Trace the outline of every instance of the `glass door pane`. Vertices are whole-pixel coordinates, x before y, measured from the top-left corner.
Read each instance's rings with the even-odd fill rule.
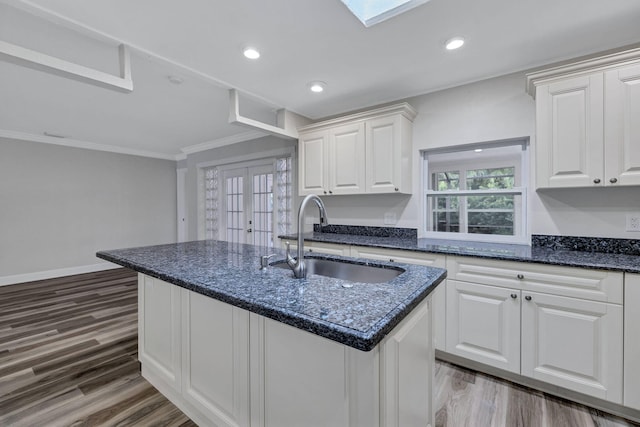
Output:
[[[251,243],[262,246],[273,247],[274,211],[274,197],[273,190],[274,178],[273,167],[267,166],[257,167],[249,168],[249,174],[251,178],[252,186],[252,204],[251,208],[252,214],[252,230],[253,240]]]
[[[246,243],[245,235],[247,234],[245,228],[245,208],[244,191],[246,168],[240,168],[226,171],[225,170],[223,187],[224,191],[224,229],[224,237],[226,241],[237,243]]]

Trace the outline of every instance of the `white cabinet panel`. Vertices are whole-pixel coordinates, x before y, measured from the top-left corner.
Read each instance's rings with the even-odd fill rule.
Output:
[[[622,403],[622,339],[623,315],[622,306],[528,292],[523,292],[522,315],[522,374],[543,381],[617,403]]]
[[[468,257],[447,257],[447,269],[449,278],[476,283],[506,287],[537,292],[547,293],[597,301],[622,304],[623,296],[623,273],[578,268],[487,259]]]
[[[345,125],[334,128],[329,131],[329,157],[328,161],[329,169],[329,194],[356,194],[364,192],[365,188],[365,167],[364,163],[365,151],[365,140],[364,129],[365,125],[362,121],[357,123]]]
[[[139,301],[139,359],[143,366],[143,374],[149,373],[163,382],[167,386],[179,391],[181,387],[180,329],[181,325],[180,289],[163,281],[144,275],[138,274]]]
[[[640,334],[639,330],[640,326],[640,275],[625,273],[625,280],[624,333],[624,405],[635,409],[640,410]]]
[[[183,289],[183,346],[183,364],[184,368],[183,395],[186,401],[195,407],[209,420],[215,425],[226,426],[245,426],[249,424],[249,359],[249,313],[211,298]]]
[[[603,75],[599,74],[577,77],[539,86],[536,91],[536,121],[537,129],[536,152],[536,183],[538,188],[551,187],[580,187],[598,185],[604,185],[604,170],[603,159],[604,154],[603,127]]]
[[[605,138],[607,150],[605,157],[605,168],[606,174],[605,178],[609,184],[622,185],[640,185],[640,65],[636,65],[606,72],[605,111]]]
[[[299,195],[316,194],[327,194],[328,188],[328,170],[327,166],[328,146],[328,133],[325,131],[317,131],[300,135],[299,144]]]
[[[446,336],[446,347],[448,352],[515,373],[520,373],[520,292],[517,290],[467,283],[449,279],[446,286],[447,292],[446,300],[447,304],[446,315],[447,321]]]
[[[304,195],[313,193],[324,195],[393,193],[411,193],[412,175],[412,122],[417,112],[408,104],[403,103],[309,125],[299,128],[299,194]]]

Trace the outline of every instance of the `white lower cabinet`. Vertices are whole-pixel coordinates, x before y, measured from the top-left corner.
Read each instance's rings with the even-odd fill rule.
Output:
[[[155,377],[160,384],[158,388],[180,390],[182,373],[181,368],[181,355],[180,330],[181,320],[180,289],[163,281],[144,275],[139,273],[138,278],[139,297],[138,302],[139,348],[139,360],[143,367],[143,373],[147,372]]]
[[[640,411],[640,300],[640,274],[633,274],[625,273],[625,280],[624,333],[624,371],[625,375],[624,384],[624,405]]]
[[[139,278],[140,323],[139,328],[140,354],[143,376],[196,423],[201,426],[299,427],[304,426],[430,427],[434,425],[433,398],[433,374],[435,357],[431,330],[433,323],[430,298],[424,300],[371,351],[363,352],[182,288],[141,274]]]
[[[468,283],[449,279],[446,286],[447,298],[446,337],[446,351],[453,354],[475,360],[479,362],[515,373],[520,373],[520,291],[506,288]]]
[[[523,375],[622,405],[623,359],[623,310],[621,305],[604,303],[530,292],[522,292],[525,299],[522,303],[522,375]]]
[[[249,313],[243,310],[191,291],[181,289],[182,297],[182,356],[183,382],[182,395],[185,401],[198,411],[196,418],[209,424],[223,426],[240,426],[249,425]]]
[[[619,273],[509,262],[494,261],[471,258],[447,257],[447,266],[449,277],[447,281],[447,352],[478,362],[618,404],[623,404],[623,309],[621,295],[623,287],[623,275]],[[501,286],[492,286],[485,284],[492,282]],[[553,295],[554,290],[561,295]]]

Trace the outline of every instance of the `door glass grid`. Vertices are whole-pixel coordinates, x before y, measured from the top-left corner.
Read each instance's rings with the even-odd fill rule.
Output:
[[[253,175],[253,222],[254,244],[269,247],[273,247],[273,173]]]
[[[218,190],[218,167],[207,168],[204,172],[205,176],[205,239],[218,239],[219,237],[218,231],[219,227],[218,221],[219,215],[218,211],[219,207]]]
[[[226,228],[226,233],[227,241],[232,242],[240,243],[244,242],[244,212],[243,189],[243,179],[242,175],[237,177],[230,177],[226,179],[226,213],[227,217]]]
[[[278,233],[282,235],[287,235],[291,233],[292,209],[292,161],[290,157],[276,159],[276,180],[277,202],[278,207],[277,214],[277,219]]]

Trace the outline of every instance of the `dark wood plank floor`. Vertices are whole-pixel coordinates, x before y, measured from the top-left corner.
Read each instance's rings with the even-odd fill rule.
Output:
[[[135,273],[120,269],[10,286],[0,287],[0,426],[195,426],[191,421],[141,377],[137,357],[137,286]],[[636,425],[598,411],[449,364],[438,361],[436,369],[436,427],[619,427]]]

